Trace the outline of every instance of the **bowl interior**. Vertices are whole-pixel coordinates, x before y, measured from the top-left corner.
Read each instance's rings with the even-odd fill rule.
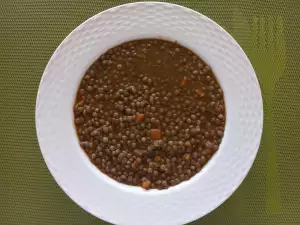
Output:
[[[206,17],[198,13],[180,6],[164,3],[149,2],[123,5],[103,12],[89,19],[73,31],[61,44],[51,58],[45,70],[40,86],[37,100],[36,119],[38,139],[45,160],[50,171],[60,186],[73,200],[87,211],[104,220],[118,224],[183,224],[196,219],[210,212],[230,196],[243,180],[250,168],[258,150],[262,129],[262,100],[259,85],[253,69],[246,55],[232,37],[218,25]],[[182,45],[194,51],[211,66],[224,92],[227,117],[223,140],[218,151],[205,167],[198,174],[188,181],[165,190],[156,190],[146,191],[140,188],[121,184],[113,180],[102,173],[91,163],[79,145],[73,121],[73,105],[78,87],[83,75],[90,65],[102,54],[110,48],[127,41],[142,38],[160,38],[178,42]]]

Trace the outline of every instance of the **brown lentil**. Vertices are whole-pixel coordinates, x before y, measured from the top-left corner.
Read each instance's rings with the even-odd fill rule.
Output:
[[[189,179],[202,169],[202,168],[219,148],[224,132],[226,118],[223,91],[217,81],[210,67],[201,59],[191,51],[175,43],[163,40],[153,39],[142,39],[124,43],[109,50],[97,59],[85,73],[78,89],[74,107],[74,121],[81,148],[86,152],[92,163],[104,173],[119,182],[130,185],[139,186],[146,189],[165,189]]]

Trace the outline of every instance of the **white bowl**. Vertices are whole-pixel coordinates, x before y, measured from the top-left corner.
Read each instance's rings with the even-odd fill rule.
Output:
[[[259,146],[262,131],[263,115],[261,91],[254,71],[246,55],[234,39],[223,29],[210,19],[195,11],[176,5],[164,3],[150,2],[128,4],[109,9],[90,18],[74,30],[60,45],[51,58],[43,74],[38,93],[36,107],[36,126],[39,143],[45,161],[51,173],[57,182],[67,195],[88,212],[102,219],[115,224],[146,225],[163,225],[184,224],[202,217],[216,208],[228,198],[242,182],[253,163]],[[118,183],[102,173],[93,165],[80,147],[75,131],[72,109],[78,87],[84,73],[93,62],[108,49],[125,41],[146,38],[162,38],[176,41],[194,51],[210,65],[215,73],[224,91],[227,114],[226,126],[223,140],[218,151],[205,167],[190,180],[165,190],[154,190],[146,191],[138,187],[133,187]]]

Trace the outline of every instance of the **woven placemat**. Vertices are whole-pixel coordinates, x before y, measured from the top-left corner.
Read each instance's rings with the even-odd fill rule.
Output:
[[[296,0],[267,0],[263,1],[245,0],[187,0],[171,2],[192,8],[210,17],[226,29],[238,41],[249,57],[257,73],[263,92],[265,117],[263,138],[259,152],[254,164],[246,179],[234,194],[222,206],[203,218],[190,224],[197,225],[237,225],[300,224],[300,115],[300,41],[300,21],[299,16],[300,2]],[[107,8],[131,1],[86,0],[60,0],[54,1],[32,0],[0,0],[0,123],[0,224],[7,225],[23,224],[40,225],[75,224],[86,225],[107,224],[84,211],[65,195],[55,182],[46,167],[39,149],[35,128],[35,101],[39,83],[44,69],[52,53],[69,32],[89,17]],[[90,189],[96,193],[102,191]]]

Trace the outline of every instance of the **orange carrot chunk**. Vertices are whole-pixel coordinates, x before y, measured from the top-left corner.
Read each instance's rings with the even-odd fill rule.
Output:
[[[161,131],[158,129],[152,129],[151,132],[151,139],[153,140],[157,140],[161,139]]]
[[[137,114],[136,117],[137,122],[139,122],[143,120],[144,118],[144,114]]]
[[[131,165],[132,168],[135,169],[136,169],[137,165],[135,164],[137,164],[135,160]]]
[[[84,102],[84,100],[82,100],[77,103],[78,105],[82,105]]]
[[[162,159],[161,158],[160,156],[156,156],[154,160],[157,162],[158,162]]]
[[[142,183],[141,185],[144,189],[148,189],[150,187],[151,183],[149,180],[145,179]]]
[[[188,79],[187,81],[187,77],[184,77],[180,84],[180,87],[184,87],[187,83]]]
[[[200,96],[198,97],[203,97],[204,96],[204,92],[202,88],[198,88],[197,90],[196,88],[196,93]]]

